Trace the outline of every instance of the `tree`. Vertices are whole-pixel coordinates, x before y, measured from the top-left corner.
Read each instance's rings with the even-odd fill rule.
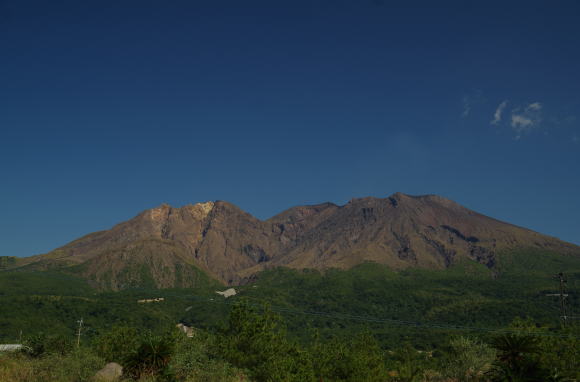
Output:
[[[535,356],[539,353],[538,340],[534,337],[529,335],[511,334],[505,334],[492,339],[492,345],[497,351],[497,358],[493,368],[490,373],[494,381],[503,382],[543,382],[549,380],[550,373],[539,365]]]
[[[288,341],[285,329],[281,322],[280,317],[272,313],[268,307],[264,306],[260,311],[249,306],[245,301],[234,306],[230,314],[228,325],[222,332],[217,351],[227,361],[238,367],[249,370],[251,377],[257,381],[314,381],[314,375],[309,355],[296,344]]]
[[[533,362],[543,369],[549,371],[549,376],[550,380],[559,380],[563,379],[572,380],[580,380],[580,368],[577,366],[580,362],[580,325],[574,324],[559,328],[557,331],[551,330],[547,327],[543,326],[539,326],[530,318],[525,319],[517,318],[510,324],[510,329],[516,330],[522,335],[533,336],[536,346],[536,350],[529,357],[533,359]]]
[[[349,342],[343,339],[335,338],[325,343],[320,343],[317,337],[311,350],[314,368],[317,380],[332,381],[373,382],[385,381],[387,373],[385,366],[384,354],[375,338],[370,333],[366,332],[359,335]]]

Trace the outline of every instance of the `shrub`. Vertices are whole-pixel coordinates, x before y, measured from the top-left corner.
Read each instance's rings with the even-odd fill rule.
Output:
[[[427,358],[427,354],[417,350],[407,343],[393,353],[390,362],[392,369],[391,375],[394,377],[390,380],[398,382],[413,382],[421,380],[423,375],[426,370]]]
[[[450,341],[451,346],[450,359],[445,365],[445,374],[450,377],[458,380],[467,382],[484,380],[485,374],[489,371],[496,356],[496,351],[488,345],[466,337],[458,337]]]
[[[127,356],[123,363],[125,373],[133,378],[138,379],[142,377],[166,375],[169,371],[167,367],[173,354],[174,347],[171,339],[167,337],[156,336],[149,334],[142,338],[138,347]]]
[[[24,342],[24,352],[32,358],[37,358],[49,354],[54,354],[65,355],[69,353],[73,350],[74,346],[72,341],[64,336],[60,335],[56,336],[48,336],[41,332],[40,334],[30,337]]]
[[[97,338],[95,345],[97,354],[103,358],[108,362],[112,362],[123,363],[124,360],[128,358],[130,354],[134,352],[139,344],[139,337],[136,329],[128,327],[116,326]]]

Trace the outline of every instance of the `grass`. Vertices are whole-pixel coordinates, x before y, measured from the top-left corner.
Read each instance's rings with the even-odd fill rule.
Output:
[[[58,355],[51,355],[41,358],[30,358],[24,355],[4,355],[0,354],[0,382],[75,382],[90,381],[97,371],[103,367],[105,363],[102,359],[85,349],[81,349],[66,356]]]

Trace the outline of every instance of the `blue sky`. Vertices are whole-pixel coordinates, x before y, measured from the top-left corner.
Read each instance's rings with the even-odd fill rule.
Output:
[[[108,228],[164,201],[175,206],[211,200],[227,200],[262,219],[292,206],[330,201],[343,204],[353,197],[370,196],[384,197],[395,192],[443,195],[484,214],[580,244],[580,48],[579,2],[515,1],[506,2],[424,1],[393,2],[387,1],[72,1],[52,2],[19,0],[0,3],[0,255],[24,256],[46,252],[84,234]]]

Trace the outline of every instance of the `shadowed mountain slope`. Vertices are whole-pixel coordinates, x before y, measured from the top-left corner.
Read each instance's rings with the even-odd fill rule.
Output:
[[[394,269],[413,267],[443,269],[466,257],[495,270],[499,253],[519,249],[540,249],[564,255],[580,256],[580,247],[519,227],[484,216],[447,199],[435,195],[413,196],[397,193],[385,199],[371,197],[354,199],[342,207],[329,203],[291,208],[265,221],[260,220],[229,203],[221,201],[202,203],[176,208],[164,205],[143,212],[137,216],[108,230],[87,235],[49,253],[20,260],[17,265],[36,269],[61,268],[79,274],[101,288],[118,289],[145,283],[158,287],[190,287],[199,282],[202,272],[226,284],[234,284],[250,279],[259,271],[278,266],[321,269],[338,268],[346,269],[367,261],[385,264]]]

